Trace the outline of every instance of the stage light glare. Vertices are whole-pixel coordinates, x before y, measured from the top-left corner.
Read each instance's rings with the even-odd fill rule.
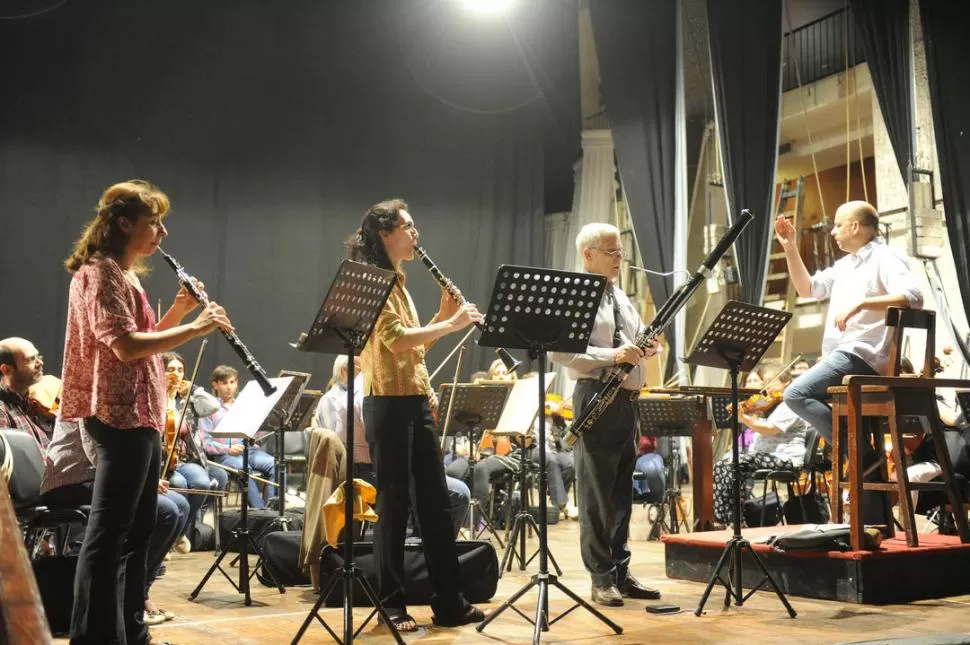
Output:
[[[512,0],[461,0],[464,5],[469,9],[477,13],[484,15],[499,15],[506,11],[512,4]]]

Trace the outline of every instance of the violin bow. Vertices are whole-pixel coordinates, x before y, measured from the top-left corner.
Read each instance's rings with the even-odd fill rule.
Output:
[[[448,433],[453,416],[454,404],[456,392],[463,361],[465,349],[463,344],[460,348],[450,394],[447,413],[442,426],[441,439],[441,450],[444,451],[445,444],[448,437]]]
[[[783,368],[771,379],[765,383],[760,391],[763,394],[767,392],[768,387],[781,377],[781,375],[788,371],[792,366],[802,358],[801,353],[793,359]]]

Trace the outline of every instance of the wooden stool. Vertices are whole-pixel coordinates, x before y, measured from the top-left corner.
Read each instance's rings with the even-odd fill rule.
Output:
[[[833,418],[833,493],[830,498],[833,522],[843,522],[841,488],[848,487],[851,499],[849,524],[852,549],[863,549],[862,491],[898,492],[901,518],[908,546],[918,546],[918,537],[910,492],[914,490],[944,490],[953,508],[960,508],[961,504],[936,404],[936,388],[970,388],[970,381],[924,377],[876,376],[848,375],[843,380],[843,385],[829,388]],[[938,463],[942,470],[942,482],[910,482],[906,474],[902,426],[915,421],[933,440]],[[899,373],[903,332],[905,328],[925,329],[927,335],[923,374],[933,374],[935,315],[932,311],[891,308],[887,311],[886,325],[895,328],[890,346],[890,363],[893,375]],[[868,423],[877,454],[882,454],[883,439],[882,418],[887,420],[891,439],[895,481],[886,481],[887,465],[883,457],[864,470],[862,459],[865,453],[863,439],[866,434],[863,422]],[[842,418],[846,419],[848,450],[848,481],[841,480],[844,460],[840,443]],[[954,514],[961,542],[970,542],[970,528],[964,515]],[[865,478],[878,468],[882,470],[883,482],[864,482]]]

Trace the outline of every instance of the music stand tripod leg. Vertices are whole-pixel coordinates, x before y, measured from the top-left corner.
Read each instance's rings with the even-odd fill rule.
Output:
[[[366,625],[375,614],[379,614],[397,644],[404,645],[399,633],[378,596],[354,561],[354,536],[353,525],[355,492],[354,483],[354,380],[348,377],[347,388],[346,437],[346,464],[344,488],[345,504],[344,508],[345,516],[343,551],[343,566],[333,572],[325,589],[332,589],[342,581],[343,601],[343,639],[339,638],[319,614],[319,609],[329,592],[321,594],[292,642],[294,645],[299,642],[313,618],[320,622],[336,641],[345,645],[351,645],[355,637]],[[355,631],[353,624],[353,598],[355,581],[359,582],[374,609]],[[355,333],[349,336],[347,351],[348,361],[348,375],[354,373],[355,351],[363,347],[365,340]]]
[[[780,600],[791,618],[797,615],[766,566],[762,558],[752,549],[749,541],[741,535],[741,477],[738,442],[740,434],[740,427],[737,414],[739,406],[738,385],[740,361],[732,360],[730,364],[733,410],[732,417],[732,470],[733,474],[732,493],[732,511],[733,535],[728,541],[712,573],[695,613],[695,617],[701,615],[715,583],[720,582],[725,588],[725,608],[730,606],[732,599],[736,605],[740,606],[767,582]],[[743,591],[743,574],[742,557],[745,550],[751,554],[765,577],[753,587],[746,596]],[[727,561],[728,565],[728,580],[722,578],[721,571]]]
[[[493,612],[488,615],[475,629],[480,632],[493,620],[511,606],[518,614],[523,615],[521,611],[514,607],[514,603],[533,587],[539,588],[534,624],[533,645],[540,645],[541,632],[550,630],[551,625],[572,611],[573,607],[550,621],[549,612],[549,585],[552,584],[575,602],[577,607],[585,609],[607,625],[617,634],[622,633],[622,628],[577,595],[560,582],[556,576],[548,573],[548,563],[552,560],[548,549],[547,526],[545,430],[545,423],[540,423],[537,439],[539,447],[539,522],[537,526],[530,513],[525,513],[537,532],[539,543],[537,554],[539,558],[539,572],[524,586]],[[530,356],[538,359],[539,410],[544,409],[546,354],[540,348],[530,350]],[[520,530],[525,530],[524,521]]]
[[[215,571],[219,570],[239,592],[244,594],[244,604],[249,607],[252,603],[251,599],[248,555],[251,550],[261,561],[262,557],[260,549],[252,539],[248,529],[248,493],[249,475],[248,471],[249,455],[249,440],[243,442],[243,465],[240,476],[241,494],[240,524],[233,532],[233,536],[223,547],[219,555],[204,575],[199,583],[189,596],[189,600],[195,600]],[[237,557],[239,564],[239,580],[238,585],[221,567],[222,561],[228,554],[234,542],[238,545],[239,553]]]

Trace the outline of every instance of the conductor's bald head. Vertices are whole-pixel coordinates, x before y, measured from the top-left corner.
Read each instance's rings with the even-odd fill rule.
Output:
[[[879,215],[875,208],[866,201],[850,201],[840,205],[835,214],[833,229],[831,233],[839,248],[848,253],[854,254],[874,239],[878,235]]]

